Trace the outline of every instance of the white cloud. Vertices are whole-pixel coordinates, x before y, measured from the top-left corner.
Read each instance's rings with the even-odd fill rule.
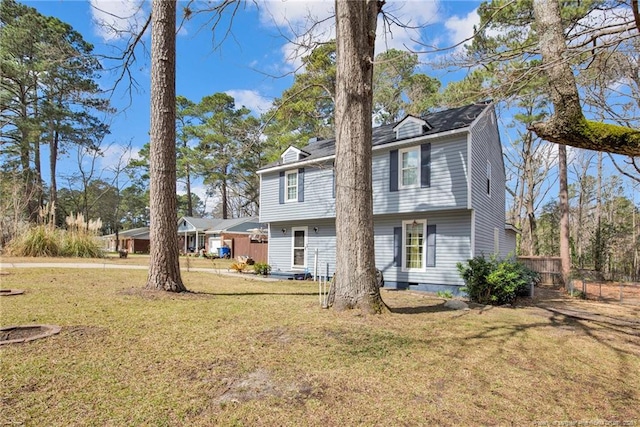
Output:
[[[106,41],[111,41],[120,39],[139,32],[144,24],[149,15],[149,11],[145,9],[145,2],[139,0],[135,1],[129,0],[91,0],[91,11],[95,26],[96,34]]]
[[[122,169],[132,160],[141,158],[139,154],[140,148],[114,143],[104,149],[100,158],[100,168],[105,171],[116,172],[117,169]]]
[[[318,0],[314,1],[306,0],[264,0],[263,7],[259,8],[260,20],[263,26],[276,29],[289,41],[282,46],[281,53],[286,66],[284,72],[294,71],[301,67],[301,58],[306,55],[319,43],[325,42],[335,37],[334,0]]]
[[[615,7],[610,9],[595,9],[582,19],[578,23],[570,32],[569,36],[574,38],[569,43],[573,45],[581,43],[589,42],[588,50],[592,47],[590,42],[592,36],[597,35],[601,41],[612,42],[619,42],[628,37],[631,31],[635,31],[634,19],[630,8],[626,7]]]
[[[259,115],[269,110],[272,105],[272,101],[259,94],[256,90],[247,90],[239,89],[237,90],[227,90],[225,93],[234,98],[236,107],[237,108],[244,106],[248,108],[257,115]]]
[[[460,17],[455,15],[446,20],[444,24],[445,28],[449,31],[449,41],[452,46],[467,40],[464,44],[470,43],[470,39],[474,33],[474,26],[478,26],[480,23],[480,18],[477,12],[477,9],[474,9],[465,16]],[[457,48],[461,50],[462,45]]]
[[[281,50],[285,63],[289,66],[287,71],[298,70],[301,65],[301,57],[306,55],[317,44],[335,38],[334,0],[264,0],[264,7],[259,9],[261,24],[267,27],[277,28],[282,34],[290,40],[283,46]],[[385,21],[380,14],[378,18],[376,45],[376,54],[383,52],[391,48],[406,50],[419,48],[415,40],[420,40],[420,32],[427,26],[434,24],[440,20],[439,7],[439,0],[411,0],[390,2],[383,9],[385,14],[392,18]]]
[[[419,1],[412,0],[404,1],[388,2],[383,11],[394,19],[385,21],[382,15],[379,15],[376,36],[376,46],[375,50],[376,54],[380,53],[392,48],[402,50],[421,50],[421,46],[417,42],[422,39],[421,33],[430,31],[430,27],[441,21],[440,6],[440,0],[429,0]]]

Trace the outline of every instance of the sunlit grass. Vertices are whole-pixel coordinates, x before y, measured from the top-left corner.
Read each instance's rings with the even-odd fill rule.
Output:
[[[56,324],[64,327],[59,335],[29,344],[0,346],[0,424],[21,423],[34,426],[103,425],[323,425],[527,425],[535,421],[590,420],[640,420],[640,339],[637,330],[571,319],[536,307],[474,309],[467,311],[444,310],[443,300],[404,292],[383,292],[383,296],[393,313],[376,317],[320,309],[316,283],[300,281],[264,282],[248,276],[230,277],[225,275],[183,270],[183,280],[192,293],[174,294],[143,291],[146,270],[7,269],[3,270],[1,287],[26,289],[25,295],[0,298],[1,326],[24,324]]]

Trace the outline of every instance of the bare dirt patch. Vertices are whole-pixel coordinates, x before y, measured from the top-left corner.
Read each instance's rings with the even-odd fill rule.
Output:
[[[255,400],[261,400],[271,398],[283,398],[287,400],[305,400],[312,397],[319,398],[322,394],[321,390],[315,388],[309,383],[304,381],[288,383],[276,380],[272,374],[268,371],[260,368],[239,378],[228,378],[223,380],[227,386],[223,393],[214,402],[223,405],[231,403],[240,403]]]
[[[272,343],[287,344],[292,341],[292,336],[286,328],[282,327],[275,327],[277,328],[270,329],[258,334],[256,337],[256,341],[264,343]]]
[[[640,283],[622,282],[600,282],[586,281],[584,284],[585,295],[587,299],[592,300],[619,302],[640,305]],[[577,281],[574,285],[577,290],[582,291],[583,285],[581,281]]]
[[[105,336],[109,333],[109,329],[104,327],[90,326],[85,326],[79,325],[75,326],[65,327],[65,334],[79,338],[85,338]]]

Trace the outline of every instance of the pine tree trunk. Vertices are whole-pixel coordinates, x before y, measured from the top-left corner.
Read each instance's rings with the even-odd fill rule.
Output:
[[[177,232],[176,164],[175,127],[176,107],[175,84],[175,44],[176,0],[154,0],[152,4],[151,87],[151,117],[149,162],[150,166],[150,257],[149,272],[146,288],[177,292],[187,291],[180,276]]]
[[[571,265],[571,261],[569,239],[569,206],[568,195],[567,162],[566,145],[558,145],[559,186],[560,184],[559,195],[560,221],[560,252],[562,271],[562,277],[566,289],[568,289],[570,276]]]
[[[223,179],[222,182],[221,188],[222,210],[222,219],[228,219],[228,199],[227,184],[226,179]]]
[[[337,53],[335,121],[336,125],[336,264],[334,309],[339,310],[358,308],[367,313],[381,313],[386,308],[377,285],[374,248],[372,186],[372,84],[375,35],[377,15],[382,3],[375,0],[357,1],[335,0]]]
[[[59,143],[59,135],[57,131],[51,129],[52,137],[50,144],[49,164],[50,168],[50,182],[49,195],[50,215],[54,218],[56,218],[57,202],[57,182],[56,178],[57,170],[57,159]]]
[[[602,166],[603,155],[601,151],[598,154],[597,179],[596,211],[596,226],[594,250],[594,269],[600,273],[603,269],[603,257],[604,257],[602,245],[602,237],[601,233],[602,229],[601,219],[602,213],[602,175],[603,171]],[[635,227],[634,229],[634,237],[635,235]],[[635,241],[634,243],[634,249],[635,247]]]

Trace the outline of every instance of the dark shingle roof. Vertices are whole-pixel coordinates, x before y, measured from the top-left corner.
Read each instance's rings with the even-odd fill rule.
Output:
[[[470,126],[473,122],[491,103],[478,103],[427,114],[421,118],[427,121],[432,128],[422,134],[421,136],[431,135],[463,128]],[[335,138],[310,143],[303,148],[309,155],[300,161],[305,161],[327,157],[335,154]],[[373,128],[372,146],[378,146],[398,141],[395,137],[394,126],[398,123],[394,123]],[[281,160],[267,165],[260,169],[267,169],[281,165]],[[296,162],[289,162],[292,164]]]

